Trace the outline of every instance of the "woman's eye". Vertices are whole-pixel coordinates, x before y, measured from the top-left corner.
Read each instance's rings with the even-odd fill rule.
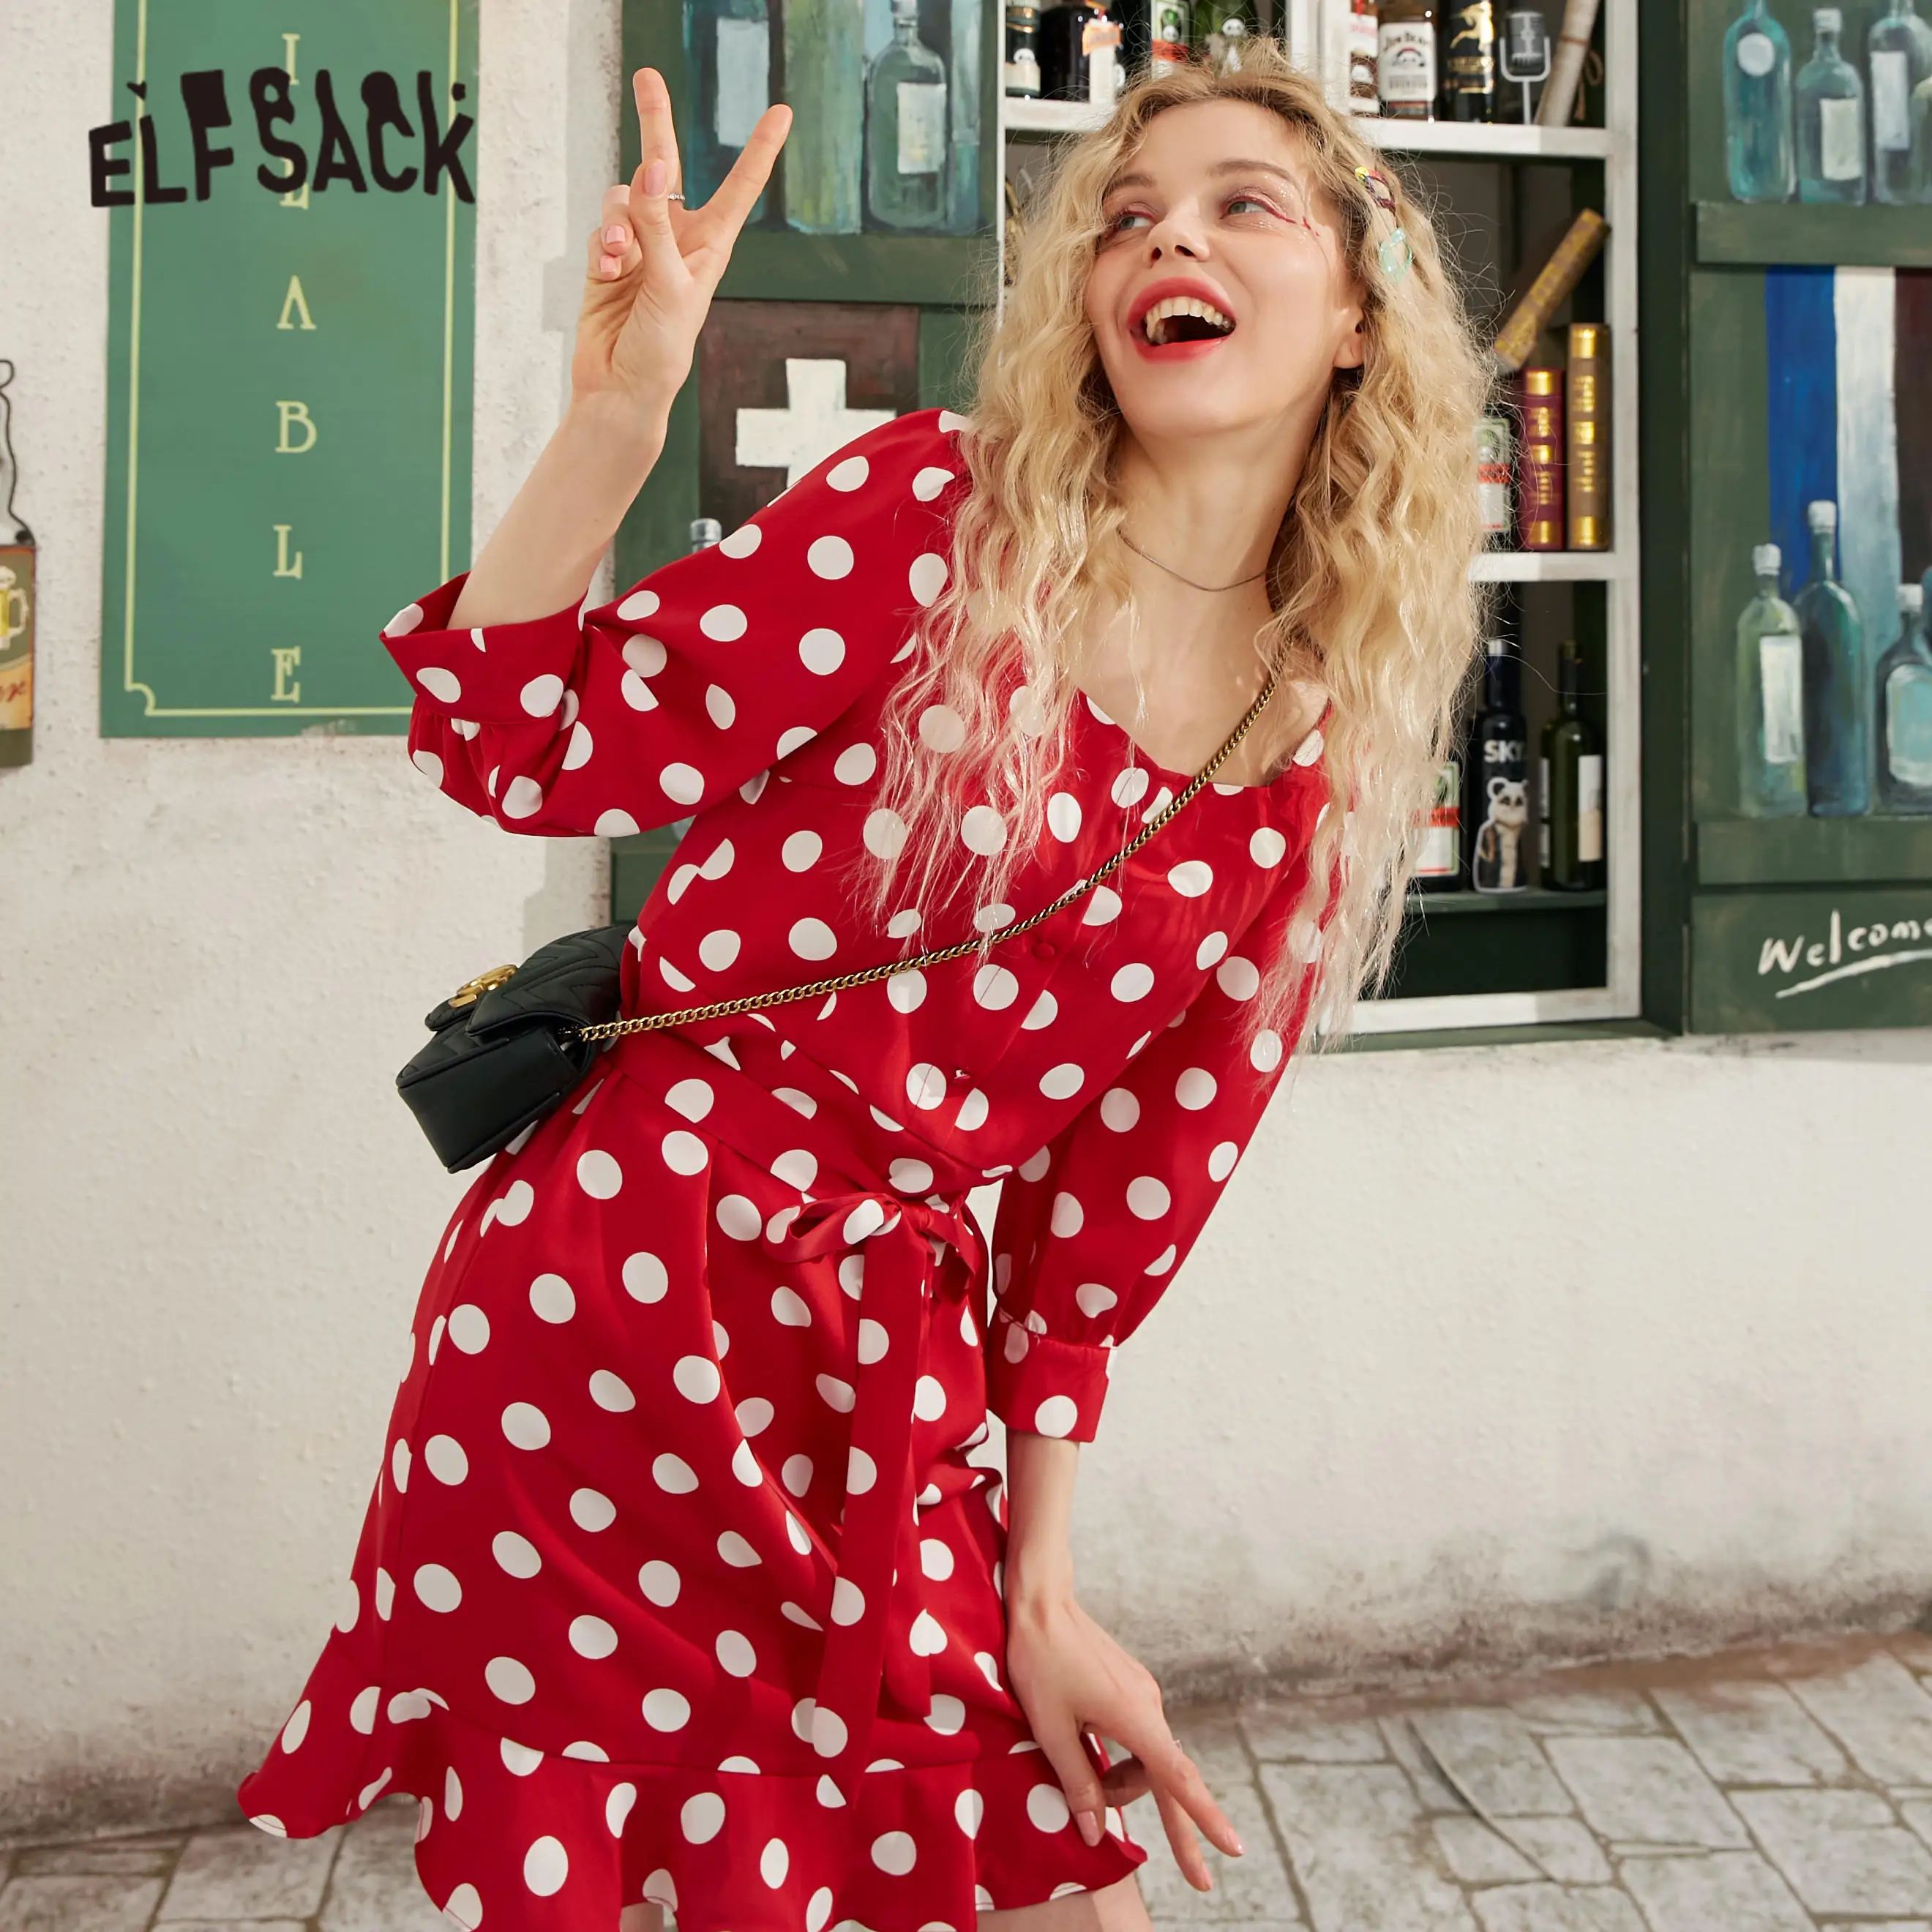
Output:
[[[1275,212],[1270,206],[1258,197],[1243,195],[1238,195],[1230,198],[1227,206],[1230,211],[1244,206],[1256,208],[1265,214],[1272,214]]]
[[[1122,232],[1128,223],[1135,220],[1144,220],[1147,218],[1141,210],[1127,210],[1116,214],[1110,218],[1106,224],[1107,231],[1109,234]]]

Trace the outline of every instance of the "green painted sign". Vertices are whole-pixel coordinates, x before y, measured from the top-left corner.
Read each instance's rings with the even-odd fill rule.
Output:
[[[410,694],[376,638],[393,610],[468,563],[476,152],[476,0],[196,0],[194,6],[118,0],[111,116],[89,136],[92,198],[110,224],[110,425],[104,596],[102,729],[106,736],[262,735],[405,728]]]
[[[1691,945],[1694,1030],[1718,1031],[1814,1030],[1932,1024],[1932,881],[1922,886],[1876,888],[1850,885],[1840,890],[1698,895],[1693,904]]]

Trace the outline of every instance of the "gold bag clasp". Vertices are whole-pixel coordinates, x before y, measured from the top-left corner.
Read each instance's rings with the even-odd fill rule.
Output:
[[[486,993],[496,989],[513,977],[518,968],[513,965],[502,965],[489,970],[470,980],[448,998],[446,1004],[458,1009],[474,1004]]]

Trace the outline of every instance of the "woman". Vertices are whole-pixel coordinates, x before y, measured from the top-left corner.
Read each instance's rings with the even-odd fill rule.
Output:
[[[1427,226],[1316,88],[1264,44],[1234,76],[1190,70],[1137,86],[1102,130],[1070,146],[1029,232],[970,418],[920,410],[862,435],[728,537],[595,608],[584,586],[658,452],[712,291],[790,124],[772,107],[710,205],[683,209],[668,94],[655,72],[636,76],[644,160],[593,237],[569,412],[473,569],[400,613],[384,640],[417,689],[411,755],[452,798],[517,831],[610,834],[696,816],[626,956],[625,1010],[670,1011],[842,974],[981,932],[978,957],[619,1043],[581,1096],[493,1161],[457,1210],[424,1287],[388,1444],[336,1631],[242,1804],[268,1831],[312,1835],[398,1789],[419,1797],[418,1870],[460,1927],[764,1929],[1047,1932],[1146,1926],[1118,1807],[1150,1788],[1183,1871],[1208,1888],[1196,1826],[1231,1856],[1240,1842],[1166,1724],[1154,1682],[1079,1609],[1066,1542],[1078,1444],[1094,1436],[1112,1350],[1148,1312],[1199,1230],[1318,1000],[1330,1023],[1388,959],[1409,850],[1474,638],[1473,433],[1484,379]],[[1214,780],[1090,891],[1018,938],[992,937],[1079,884],[1156,818],[1262,700]],[[1006,1482],[971,1460],[992,1411],[1006,1423]],[[1003,1183],[990,1253],[964,1202],[972,1186]]]

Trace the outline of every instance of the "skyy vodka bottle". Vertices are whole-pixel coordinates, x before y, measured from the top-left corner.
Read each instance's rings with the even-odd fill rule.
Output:
[[[1804,744],[1809,809],[1813,816],[1852,816],[1865,813],[1870,807],[1868,722],[1870,710],[1864,668],[1862,627],[1856,604],[1836,580],[1834,556],[1837,504],[1820,500],[1807,506],[1812,548],[1812,578],[1794,601],[1801,627],[1804,681]]]
[[[1872,197],[1880,202],[1900,204],[1932,199],[1932,126],[1929,124],[1924,102],[1932,91],[1932,28],[1916,13],[1912,0],[1892,0],[1888,10],[1869,29],[1867,42],[1870,94]]]
[[[1814,11],[1816,51],[1796,78],[1796,121],[1799,200],[1807,202],[1862,203],[1866,197],[1864,88],[1855,69],[1841,57],[1838,47],[1842,18],[1840,9],[1832,6]]]
[[[1798,614],[1779,594],[1780,552],[1777,545],[1762,544],[1751,551],[1757,593],[1741,614],[1736,627],[1734,698],[1738,764],[1738,809],[1745,817],[1803,816],[1808,808],[1804,724],[1803,651]]]
[[[1791,199],[1796,185],[1792,100],[1792,55],[1788,37],[1763,0],[1751,0],[1726,34],[1724,51],[1724,94],[1726,162],[1732,194],[1739,202],[1785,202]]]

